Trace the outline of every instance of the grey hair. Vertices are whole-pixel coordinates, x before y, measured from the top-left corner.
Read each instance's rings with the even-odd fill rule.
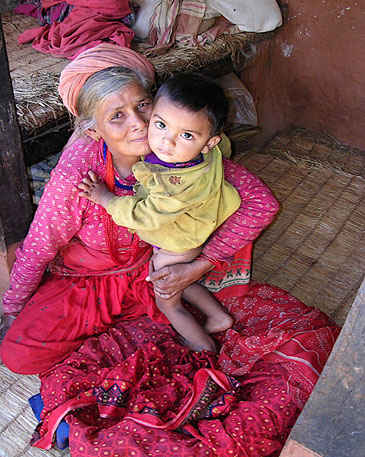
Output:
[[[135,70],[124,67],[109,67],[95,73],[88,78],[78,94],[77,101],[77,111],[79,115],[75,120],[75,129],[78,128],[84,135],[87,130],[95,127],[96,123],[95,115],[101,104],[107,97],[113,94],[119,93],[130,84],[140,84],[149,94],[151,89],[151,84],[142,74]]]

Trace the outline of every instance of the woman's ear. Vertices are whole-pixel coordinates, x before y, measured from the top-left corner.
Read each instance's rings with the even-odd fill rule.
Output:
[[[94,140],[98,142],[99,141],[101,137],[99,133],[94,129],[87,129],[86,131],[87,135],[88,135]]]
[[[211,137],[206,144],[201,152],[204,154],[206,154],[212,149],[221,141],[221,137],[218,135],[214,135],[216,136]]]

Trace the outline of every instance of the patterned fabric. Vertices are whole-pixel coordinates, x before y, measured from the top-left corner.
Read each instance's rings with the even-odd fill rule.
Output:
[[[174,42],[174,38],[173,34],[175,23],[177,19],[179,10],[179,1],[173,0],[167,0],[159,3],[155,9],[150,20],[150,29],[148,39],[149,43],[155,46],[155,47],[166,48],[166,45],[172,45]]]
[[[89,47],[83,52],[78,54],[78,56],[62,70],[58,90],[63,103],[66,107],[74,116],[78,116],[77,107],[77,99],[80,91],[89,77],[99,71],[108,68],[121,66],[138,71],[145,77],[151,87],[155,78],[153,66],[147,59],[140,54],[126,47],[117,46],[115,43],[102,43],[89,49]],[[76,129],[71,137],[69,141],[73,139],[74,135],[81,132]]]
[[[241,200],[236,189],[224,179],[224,169],[222,161],[222,153],[218,144],[204,155],[204,161],[193,167],[175,169],[149,163],[142,160],[134,164],[132,170],[134,175],[138,182],[135,188],[136,196],[123,198],[114,197],[108,202],[106,209],[116,223],[136,231],[139,237],[150,244],[173,252],[180,253],[202,246],[214,231],[240,207]]]
[[[105,174],[105,165],[96,142],[90,142],[85,139],[79,139],[71,147],[64,151],[46,186],[27,236],[16,252],[17,258],[13,268],[10,280],[10,288],[6,293],[4,299],[4,308],[5,312],[15,313],[21,310],[37,288],[49,263],[55,258],[57,253],[75,237],[87,246],[97,250],[107,252],[107,245],[105,239],[105,229],[102,218],[103,208],[78,196],[78,185],[90,169],[103,178]],[[132,240],[131,235],[125,228],[118,227],[116,234],[120,248],[130,245]],[[116,188],[114,192],[118,195],[131,195],[131,191]],[[136,183],[131,175],[124,183]],[[118,181],[122,180],[117,176]]]
[[[64,58],[73,59],[82,52],[104,42],[112,43],[123,47],[130,48],[134,34],[132,30],[121,22],[123,18],[128,16],[127,23],[129,23],[131,12],[128,0],[79,0],[70,0],[63,2],[58,0],[46,1],[42,0],[43,8],[51,8],[59,4],[66,3],[74,7],[62,21],[56,21],[50,24],[26,30],[18,36],[18,42],[22,44],[32,42],[32,47],[41,52]]]
[[[230,183],[238,190],[241,200],[241,206],[228,220],[217,229],[203,249],[203,253],[208,259],[223,261],[228,265],[232,264],[233,257],[242,247],[246,246],[256,239],[261,232],[273,219],[279,207],[271,192],[259,178],[251,173],[241,165],[223,158],[224,171],[225,179]]]
[[[15,372],[26,374],[36,374],[46,371],[68,356],[90,336],[106,331],[121,319],[128,320],[147,315],[155,322],[170,323],[156,306],[152,283],[144,281],[149,271],[148,262],[151,252],[151,246],[139,246],[137,258],[128,266],[130,259],[134,256],[130,246],[119,252],[119,262],[115,264],[109,253],[101,253],[85,246],[74,239],[71,243],[63,248],[49,265],[50,272],[16,320],[7,334],[0,348],[3,362]],[[225,273],[220,271],[222,292],[232,277],[230,266],[228,272],[228,281],[224,281]],[[239,286],[239,280],[231,291],[238,290],[241,294],[248,292],[248,285]],[[236,253],[239,260],[247,249],[244,247],[242,254]],[[219,283],[215,290],[219,290]]]
[[[250,243],[239,251],[234,255],[232,263],[224,269],[217,267],[205,274],[199,282],[202,285],[219,299],[226,293],[226,290],[229,286],[229,294],[236,296],[242,296],[246,295],[249,289],[251,274],[252,244]]]
[[[24,14],[33,17],[37,18],[40,25],[52,24],[57,21],[61,22],[69,15],[73,8],[73,6],[65,2],[60,2],[59,4],[51,6],[50,8],[42,8],[42,4],[41,0],[21,0],[20,4],[13,11],[18,14]]]
[[[201,163],[204,161],[203,154],[201,153],[200,152],[199,156],[187,162],[181,162],[171,163],[163,161],[157,157],[155,153],[152,152],[146,156],[142,159],[146,162],[163,166],[169,168],[187,168],[192,167]]]
[[[105,240],[105,228],[103,224],[103,208],[83,198],[79,198],[77,186],[90,169],[103,179],[106,171],[103,157],[96,142],[80,138],[64,151],[48,182],[27,236],[16,252],[17,258],[13,268],[10,280],[10,289],[5,293],[3,306],[5,313],[15,314],[20,312],[36,290],[49,263],[55,258],[57,253],[75,237],[86,246],[101,252],[108,252]],[[241,198],[241,206],[211,237],[202,251],[206,258],[230,264],[234,254],[257,237],[260,232],[271,222],[278,209],[278,204],[267,187],[255,176],[239,164],[223,159],[225,179],[237,189]],[[132,243],[132,235],[124,227],[116,227],[116,237],[119,248],[124,248]],[[135,185],[135,180],[132,175],[123,180],[116,172],[116,180],[125,185]],[[114,192],[118,195],[132,195],[132,191],[115,186]]]
[[[236,26],[227,21],[221,22],[219,26],[214,26],[207,32],[199,35],[199,28],[204,17],[207,5],[207,2],[203,0],[167,0],[161,2],[155,10],[151,18],[148,42],[154,46],[154,51],[162,53],[164,51],[175,43],[179,45],[191,45],[202,44],[213,41],[218,36],[224,33],[239,33],[240,31]]]
[[[138,256],[133,265],[126,267],[131,255],[131,248],[119,253],[120,264],[115,264],[108,253],[101,253],[85,246],[79,242],[74,241],[59,253],[50,265],[51,274],[46,275],[45,279],[12,325],[0,347],[2,361],[13,371],[24,374],[37,374],[47,370],[66,357],[83,343],[88,337],[105,331],[120,319],[127,320],[147,314],[153,321],[165,323],[169,322],[156,306],[152,283],[145,280],[149,270],[147,261],[151,253],[151,246],[139,246]]]
[[[107,332],[89,339],[67,359],[41,376],[42,385],[41,392],[45,407],[42,413],[43,420],[34,437],[33,445],[47,449],[52,446],[54,432],[60,420],[65,417],[70,426],[70,451],[72,457],[130,455],[140,456],[163,455],[226,457],[233,455],[255,457],[278,456],[291,428],[309,396],[327,359],[339,331],[322,312],[306,306],[283,290],[267,285],[253,284],[245,297],[230,296],[228,287],[223,303],[235,319],[233,328],[216,336],[221,345],[218,356],[208,352],[199,353],[190,351],[179,343],[178,334],[168,325],[154,323],[143,317],[127,322],[120,322]]]

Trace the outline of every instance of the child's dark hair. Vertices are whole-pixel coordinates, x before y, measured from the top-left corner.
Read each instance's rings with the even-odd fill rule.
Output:
[[[156,94],[155,98],[155,102],[162,97],[166,97],[173,103],[182,108],[185,108],[193,112],[205,110],[211,125],[211,132],[212,136],[220,134],[228,118],[229,104],[222,88],[212,79],[200,73],[177,73],[161,85]]]

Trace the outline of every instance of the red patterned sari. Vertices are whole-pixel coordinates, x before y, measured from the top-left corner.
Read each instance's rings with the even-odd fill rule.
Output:
[[[291,428],[309,396],[328,357],[339,330],[323,313],[302,303],[283,290],[268,285],[248,284],[249,257],[247,249],[237,254],[234,265],[224,272],[213,272],[204,281],[213,287],[222,286],[216,294],[235,319],[233,328],[215,336],[220,346],[219,354],[194,352],[181,345],[178,335],[170,325],[157,322],[143,315],[118,322],[100,335],[89,338],[65,360],[41,375],[44,408],[41,422],[33,438],[33,445],[47,449],[53,445],[55,429],[63,418],[70,424],[70,452],[72,457],[90,456],[101,457],[144,456],[229,457],[233,455],[245,457],[275,456],[279,454]]]

